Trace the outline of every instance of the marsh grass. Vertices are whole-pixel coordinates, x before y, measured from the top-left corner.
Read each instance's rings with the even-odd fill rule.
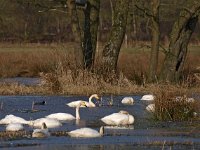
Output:
[[[157,91],[156,96],[155,105],[155,109],[154,116],[156,120],[167,121],[190,121],[195,119],[199,113],[200,103],[198,100],[192,99],[188,97],[186,92],[183,90],[179,89],[169,89],[168,87],[164,87],[166,88],[161,90],[161,89]]]

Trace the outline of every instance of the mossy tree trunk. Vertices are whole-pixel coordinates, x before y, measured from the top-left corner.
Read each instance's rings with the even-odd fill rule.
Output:
[[[198,23],[198,18],[200,11],[200,1],[198,0],[187,0],[184,7],[181,11],[179,17],[173,26],[170,39],[169,50],[165,58],[164,63],[161,74],[161,79],[165,81],[175,82],[179,80],[183,67],[187,53],[187,49],[190,38],[195,28],[197,21]]]
[[[117,67],[117,63],[119,54],[124,37],[126,29],[127,19],[129,7],[129,4],[130,0],[116,0],[116,2],[114,12],[114,23],[113,21],[111,32],[108,41],[104,47],[102,54],[102,70],[105,75],[107,75],[112,72],[116,72]]]
[[[97,38],[98,30],[99,20],[100,2],[100,0],[88,0],[86,8],[84,12],[85,13],[85,17],[84,34],[84,58],[85,68],[90,69],[91,69],[94,63],[95,54],[96,50]]]
[[[75,57],[76,67],[82,69],[84,68],[84,63],[83,52],[82,41],[81,36],[82,38],[81,31],[79,24],[79,21],[76,8],[75,0],[67,0],[68,9],[69,9],[70,20],[72,28],[72,30],[74,38],[75,45],[74,46],[74,53]]]
[[[157,77],[157,71],[158,61],[159,47],[160,35],[159,18],[159,14],[160,0],[152,0],[151,3],[152,10],[151,21],[151,34],[152,38],[151,43],[151,53],[150,60],[149,73],[149,77],[148,77],[150,82],[152,82],[156,81]]]

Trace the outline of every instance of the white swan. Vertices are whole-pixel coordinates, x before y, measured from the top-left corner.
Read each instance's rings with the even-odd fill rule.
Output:
[[[5,124],[16,123],[27,124],[30,122],[20,117],[15,116],[11,114],[10,115],[6,115],[5,118],[4,118],[0,120],[0,124]]]
[[[56,128],[62,126],[61,122],[56,119],[46,118],[40,118],[38,119],[29,121],[29,125],[35,127],[42,128],[43,127],[43,123],[45,123],[48,128]]]
[[[24,129],[22,124],[18,123],[11,123],[7,125],[6,130],[7,131],[19,131]]]
[[[50,136],[50,134],[47,127],[45,123],[42,123],[42,128],[41,129],[37,129],[33,130],[32,137],[41,138],[45,138]]]
[[[150,94],[146,95],[143,95],[141,99],[141,100],[148,101],[153,101],[155,98],[155,96]]]
[[[93,129],[89,128],[84,128],[78,129],[68,132],[68,135],[72,137],[88,138],[92,138],[99,137],[103,136],[104,132],[104,128],[103,126],[101,127],[99,132]]]
[[[155,113],[155,104],[149,104],[146,108],[146,110],[153,113],[154,111]]]
[[[85,102],[81,101],[80,100],[79,105],[76,106],[76,117],[75,117],[72,115],[68,113],[57,113],[51,114],[45,117],[47,118],[56,119],[60,121],[65,121],[69,120],[80,119],[80,118],[79,108],[82,106],[86,106]]]
[[[121,102],[122,104],[126,104],[133,105],[134,103],[134,99],[131,97],[124,97]]]
[[[92,102],[92,98],[100,99],[98,98],[100,97],[96,94],[94,94],[89,97],[89,102],[85,101],[84,101],[87,107],[96,107],[96,105]],[[70,107],[77,107],[75,106],[79,105],[79,103],[83,100],[77,100],[79,101],[75,101],[65,104],[68,105]],[[80,106],[83,107],[85,106]]]
[[[119,111],[121,112],[111,114],[111,115],[106,116],[102,118],[101,117],[101,121],[102,121],[108,125],[118,125],[116,126],[123,125],[129,125],[134,123],[134,117],[131,115],[126,111]]]

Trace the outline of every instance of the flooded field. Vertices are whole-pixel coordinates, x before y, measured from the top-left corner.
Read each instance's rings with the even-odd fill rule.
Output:
[[[122,110],[126,110],[135,117],[135,123],[129,127],[117,128],[112,128],[105,126],[105,133],[103,137],[90,139],[76,138],[72,138],[66,135],[62,136],[52,136],[48,138],[42,139],[31,138],[30,136],[15,139],[9,138],[1,138],[0,148],[20,149],[24,148],[25,149],[73,149],[122,149],[143,148],[147,147],[151,149],[159,149],[164,148],[168,149],[170,147],[177,149],[189,148],[190,149],[200,149],[200,135],[199,137],[200,130],[192,125],[196,123],[190,123],[154,122],[150,113],[145,110],[147,104],[141,101],[140,100],[141,96],[132,96],[137,102],[133,105],[124,105],[120,103],[123,96],[113,97],[113,106],[109,106],[110,96],[102,96],[103,106],[92,108],[81,108],[80,111],[81,120],[78,124],[74,121],[64,122],[61,127],[50,129],[50,132],[55,133],[59,131],[69,131],[83,127],[88,127],[99,130],[100,126],[105,125],[104,123],[100,121],[100,118],[115,112]],[[0,114],[0,118],[2,118],[9,114],[13,114],[28,120],[40,118],[53,113],[62,112],[69,113],[75,115],[75,109],[67,106],[65,104],[71,101],[82,99],[87,101],[88,97],[66,96],[0,96],[0,102],[3,102],[3,107]],[[35,112],[31,112],[32,103],[33,101],[38,102],[46,101],[46,105],[36,105],[35,109],[40,111]],[[25,126],[26,131],[32,132],[33,128],[28,126]],[[6,126],[2,125],[0,127],[0,131],[4,131]]]
[[[122,150],[135,149],[170,149],[200,149],[200,131],[199,122],[155,122],[151,113],[146,111],[147,102],[141,101],[141,95],[128,95],[135,99],[135,105],[125,105],[120,102],[124,96],[113,96],[113,104],[111,107],[111,96],[102,96],[102,102],[99,107],[91,108],[80,108],[80,115],[81,119],[80,122],[73,121],[63,122],[61,127],[49,129],[51,133],[50,137],[41,139],[33,138],[29,135],[16,138],[8,137],[0,137],[0,149],[29,150],[35,149],[50,150],[62,150],[66,149],[73,150],[79,149],[83,150],[90,149],[100,149],[98,150],[106,149],[113,150],[118,149]],[[2,104],[2,108],[0,111],[0,119],[4,118],[7,115],[12,114],[23,118],[27,120],[32,120],[44,117],[49,114],[61,112],[65,113],[69,113],[75,116],[75,108],[68,107],[66,103],[73,101],[82,99],[87,101],[89,97],[75,96],[0,96],[0,103]],[[133,125],[122,127],[109,127],[99,120],[105,116],[115,112],[119,112],[121,110],[126,110],[135,117],[135,121]],[[101,126],[105,126],[105,132],[103,137],[95,138],[73,138],[68,136],[66,132],[83,127],[89,127],[98,130]],[[45,101],[46,105],[35,105],[34,109],[38,111],[31,111],[33,102],[41,102]],[[32,134],[33,128],[27,125],[24,130]],[[5,125],[0,125],[0,133],[4,132],[6,127]],[[64,133],[60,135],[55,133]]]

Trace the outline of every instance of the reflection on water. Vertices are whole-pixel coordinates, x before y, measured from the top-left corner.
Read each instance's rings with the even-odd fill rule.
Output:
[[[192,124],[166,122],[162,123],[157,123],[151,120],[151,114],[144,110],[147,104],[147,103],[140,101],[141,96],[133,96],[136,101],[134,105],[122,105],[120,101],[124,96],[113,97],[113,106],[109,106],[108,103],[110,96],[102,96],[103,104],[101,107],[89,108],[80,108],[80,115],[81,119],[79,122],[71,121],[63,122],[62,126],[54,129],[50,129],[50,132],[63,131],[69,131],[83,127],[89,127],[98,130],[103,124],[99,119],[114,112],[118,112],[121,110],[126,110],[135,117],[135,122],[133,125],[126,127],[105,127],[105,136],[101,138],[84,139],[78,138],[72,138],[66,135],[64,136],[51,136],[50,138],[42,139],[28,138],[26,137],[12,140],[0,139],[0,148],[19,149],[26,149],[30,150],[34,149],[55,150],[69,149],[73,150],[80,149],[110,149],[108,150],[115,149],[142,149],[146,148],[155,149],[162,149],[164,144],[165,149],[170,149],[170,145],[172,149],[200,149],[200,130],[191,126]],[[75,96],[7,96],[0,96],[0,102],[3,102],[3,108],[0,114],[0,118],[4,117],[8,114],[13,114],[24,118],[28,120],[40,118],[53,113],[63,112],[64,113],[69,113],[75,116],[75,109],[67,106],[65,104],[72,101],[81,99],[85,100],[89,99],[87,97]],[[47,101],[45,105],[37,105],[33,108],[39,111],[27,111],[32,109],[32,101],[37,102]],[[0,124],[0,131],[5,131],[5,126]],[[34,129],[26,125],[25,130],[31,131]]]

